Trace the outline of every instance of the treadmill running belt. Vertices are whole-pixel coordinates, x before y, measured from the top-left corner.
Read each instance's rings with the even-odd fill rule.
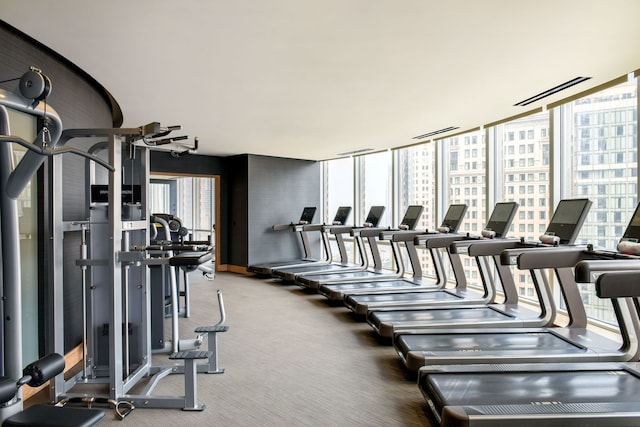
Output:
[[[475,332],[471,334],[412,334],[399,336],[395,342],[396,347],[406,353],[419,353],[423,355],[433,355],[454,354],[462,352],[472,352],[476,355],[498,351],[501,353],[515,353],[519,354],[531,351],[539,354],[540,348],[544,349],[545,354],[560,352],[571,352],[582,353],[587,350],[549,332],[511,333],[487,333]]]
[[[533,405],[581,403],[616,402],[636,403],[640,411],[638,397],[640,393],[640,378],[625,370],[561,371],[550,370],[539,372],[509,372],[507,376],[502,371],[482,372],[475,372],[464,375],[457,373],[432,373],[421,377],[420,388],[430,399],[434,407],[441,408],[445,406],[471,406],[475,405],[490,406],[495,402],[501,405]],[[446,390],[446,394],[441,394],[441,390]]]
[[[448,308],[410,311],[374,312],[369,317],[372,323],[376,326],[390,321],[401,326],[402,322],[418,322],[427,324],[433,322],[434,325],[440,322],[452,323],[465,322],[476,320],[499,320],[508,319],[513,317],[488,307],[472,307],[457,308],[453,309],[449,307]]]

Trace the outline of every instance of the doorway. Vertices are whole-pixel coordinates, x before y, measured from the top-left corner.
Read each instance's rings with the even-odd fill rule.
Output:
[[[214,248],[215,271],[219,271],[219,264],[220,256],[216,253],[220,247],[220,241],[219,233],[216,233],[216,225],[220,223],[219,205],[220,201],[220,187],[219,183],[220,175],[170,175],[152,174],[150,178],[149,197],[150,209],[151,213],[167,213],[178,217],[189,231],[188,240],[203,241],[209,241]]]

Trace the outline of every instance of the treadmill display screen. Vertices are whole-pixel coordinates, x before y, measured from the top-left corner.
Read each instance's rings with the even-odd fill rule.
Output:
[[[518,204],[515,202],[496,203],[485,229],[494,231],[496,233],[496,237],[504,237],[507,233],[518,208]]]
[[[450,232],[456,233],[458,229],[466,212],[467,208],[467,204],[452,204],[446,213],[443,221],[442,226],[450,228]]]
[[[334,223],[338,223],[343,225],[347,223],[346,222],[349,216],[351,211],[351,207],[345,206],[341,206],[343,207],[339,207],[333,221]]]
[[[561,244],[571,244],[575,241],[590,208],[591,202],[587,199],[573,199],[569,200],[561,200],[557,207],[546,231],[545,234],[559,236]]]
[[[316,210],[316,207],[305,207],[299,221],[301,223],[311,223],[315,214]]]
[[[640,242],[640,203],[636,208],[636,209],[622,237],[622,240]]]
[[[372,224],[372,227],[377,227],[383,214],[385,210],[385,206],[372,206],[370,209],[369,213],[364,223],[368,223]]]
[[[412,205],[408,207],[406,212],[401,222],[401,225],[405,225],[411,230],[415,229],[418,221],[423,211],[423,206],[416,205]]]

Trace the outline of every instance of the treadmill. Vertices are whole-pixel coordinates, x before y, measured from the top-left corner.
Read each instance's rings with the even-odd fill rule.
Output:
[[[517,425],[521,427],[559,425],[566,427],[640,426],[640,362],[549,363],[472,365],[445,365],[424,367],[419,372],[418,385],[428,404],[430,410],[443,427],[476,426],[489,426],[496,427]],[[582,261],[584,271],[590,274],[605,266],[604,270],[615,271],[602,273],[596,281],[596,294],[601,298],[634,299],[627,304],[638,308],[640,292],[640,257],[634,260],[614,258],[604,261]]]
[[[517,202],[505,202],[496,204],[487,224],[480,236],[454,233],[441,235],[424,235],[418,236],[414,239],[416,244],[424,244],[426,248],[432,251],[436,249],[446,248],[456,278],[454,287],[447,289],[443,287],[425,286],[416,290],[387,290],[364,294],[346,294],[344,304],[358,315],[366,315],[368,311],[399,310],[403,309],[430,306],[443,303],[489,303],[494,302],[496,294],[496,288],[491,275],[488,271],[490,267],[486,257],[474,257],[476,261],[484,289],[483,293],[467,290],[467,284],[459,254],[449,252],[448,247],[455,241],[473,242],[484,239],[507,239],[507,234],[518,207]],[[495,262],[499,262],[497,257],[493,257]]]
[[[382,228],[361,228],[352,230],[350,234],[356,238],[367,239],[374,261],[373,267],[360,271],[302,275],[297,276],[295,280],[297,284],[306,288],[316,290],[323,284],[359,281],[375,281],[399,278],[403,276],[405,271],[405,266],[399,249],[397,241],[390,240],[396,270],[383,269],[376,238],[383,235],[391,236],[397,233],[402,233],[412,238],[416,235],[425,232],[414,230],[423,209],[423,206],[413,205],[408,207],[398,229]],[[415,250],[412,246],[408,251]]]
[[[369,265],[369,260],[361,238],[356,238],[355,243],[358,250],[358,258],[361,262],[349,262],[344,240],[344,236],[350,234],[353,229],[358,227],[345,225],[346,218],[338,225],[334,219],[333,225],[327,225],[323,227],[323,232],[334,235],[340,252],[340,262],[334,262],[324,265],[295,266],[278,268],[272,271],[273,276],[289,282],[295,282],[296,277],[300,275],[308,275],[323,274],[335,272],[342,272],[359,271],[367,269]],[[385,210],[384,206],[372,206],[370,209],[364,224],[361,228],[365,227],[376,228]]]
[[[391,311],[370,311],[367,315],[367,321],[378,335],[385,338],[393,338],[394,334],[401,332],[408,333],[420,333],[430,329],[454,328],[525,327],[540,327],[550,325],[555,320],[556,308],[551,296],[551,290],[546,276],[539,271],[531,270],[531,274],[538,298],[539,310],[528,307],[518,301],[517,294],[509,293],[510,299],[500,303],[470,305],[442,304],[434,308]],[[479,241],[468,246],[468,253],[473,256],[498,255],[507,249],[517,252],[536,250],[540,248],[566,247],[573,244],[588,213],[591,203],[588,199],[566,199],[560,201],[544,235],[540,236],[541,241],[525,241],[524,239],[511,241]],[[513,292],[513,278],[507,280],[503,270],[499,270],[503,275],[501,279]]]
[[[426,365],[450,364],[497,363],[519,363],[577,361],[626,361],[639,358],[638,337],[640,333],[640,324],[635,307],[626,305],[630,302],[611,299],[621,335],[621,342],[587,328],[588,320],[572,268],[584,260],[599,260],[605,255],[589,246],[586,250],[575,248],[555,248],[521,253],[517,258],[519,269],[537,269],[546,268],[565,269],[564,274],[558,274],[558,281],[569,319],[567,326],[551,326],[544,328],[521,328],[438,330],[431,330],[421,334],[399,334],[394,337],[394,346],[406,367],[413,372]],[[640,226],[640,206],[639,204],[618,246],[624,246],[626,242],[639,242],[640,238]],[[504,258],[511,258],[506,250]]]
[[[401,230],[391,231],[386,231],[380,234],[380,239],[390,241],[393,248],[401,242],[405,243],[404,247],[408,254],[414,277],[409,278],[402,275],[381,280],[377,279],[373,280],[357,278],[346,281],[339,281],[326,282],[319,285],[319,292],[332,301],[343,301],[346,295],[362,294],[366,293],[387,291],[413,290],[420,288],[440,289],[447,282],[439,252],[433,251],[431,253],[436,270],[440,279],[438,282],[423,279],[421,266],[415,246],[415,239],[422,236],[445,234],[449,232],[456,233],[467,210],[467,204],[455,204],[450,206],[437,233],[421,232],[412,233]],[[404,266],[399,247],[396,246],[394,252],[397,256],[396,262]],[[405,217],[403,224],[409,220]],[[460,262],[460,270],[463,267]],[[411,213],[409,208],[407,214]]]
[[[270,276],[273,269],[279,267],[290,265],[300,265],[310,263],[329,263],[331,259],[331,250],[327,239],[323,235],[322,240],[325,257],[321,259],[316,259],[312,258],[312,252],[307,233],[311,231],[321,231],[320,224],[311,224],[317,208],[315,207],[304,207],[300,218],[297,223],[275,225],[271,226],[273,231],[291,230],[299,234],[302,244],[304,255],[302,258],[298,259],[279,261],[249,265],[246,271],[263,276]]]

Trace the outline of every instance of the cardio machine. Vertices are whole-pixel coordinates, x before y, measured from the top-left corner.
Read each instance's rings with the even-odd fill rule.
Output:
[[[317,274],[322,272],[341,271],[356,271],[366,269],[368,265],[368,258],[365,256],[360,256],[360,262],[350,262],[344,240],[344,236],[349,233],[356,226],[350,226],[346,225],[347,220],[351,212],[351,207],[343,206],[338,208],[335,216],[331,224],[321,225],[321,231],[325,236],[332,235],[335,237],[340,259],[337,263],[333,261],[327,264],[296,265],[279,267],[272,269],[271,273],[273,277],[282,279],[287,282],[294,282],[297,276],[303,274]],[[380,214],[374,217],[380,218]],[[357,240],[356,244],[361,243]],[[375,206],[370,209],[376,209]]]
[[[414,229],[423,211],[423,207],[415,205],[408,207],[398,229],[393,230],[388,228],[375,228],[371,227],[351,230],[351,235],[355,237],[367,238],[373,256],[375,261],[373,267],[365,270],[352,272],[343,272],[312,275],[303,275],[296,278],[296,282],[307,288],[315,289],[319,289],[322,285],[330,283],[341,283],[357,281],[376,281],[399,278],[404,274],[404,263],[401,256],[397,242],[390,240],[392,255],[396,270],[386,269],[382,266],[382,261],[379,255],[377,240],[380,235],[384,240],[397,233],[404,233],[411,236],[422,233]],[[409,251],[414,251],[414,248],[408,248]]]
[[[518,268],[523,269],[555,268],[567,270],[557,279],[564,301],[568,319],[566,326],[551,325],[541,328],[509,328],[474,330],[432,330],[419,334],[399,334],[395,336],[394,345],[406,367],[413,372],[425,365],[485,363],[513,363],[577,361],[625,361],[637,358],[639,353],[637,337],[640,333],[640,323],[635,308],[625,300],[611,299],[621,337],[611,338],[606,334],[598,333],[587,327],[587,317],[584,306],[572,268],[583,260],[597,259],[606,255],[599,255],[589,246],[585,247],[543,249],[521,253],[518,257]],[[639,204],[618,246],[624,246],[627,241],[640,241],[640,227],[632,225],[640,222],[640,206]]]
[[[420,368],[418,384],[430,410],[443,427],[474,426],[510,426],[515,424],[525,427],[559,425],[564,427],[635,426],[640,425],[640,364],[636,358],[634,362],[580,362],[516,364],[464,365],[439,365]],[[601,298],[634,299],[628,303],[638,307],[640,272],[640,258],[634,260],[613,258],[609,260],[581,261],[581,273],[576,274],[576,279],[583,273],[591,275],[603,271],[596,280],[596,294]]]
[[[429,234],[416,236],[414,242],[418,245],[424,245],[431,253],[436,265],[436,250],[444,248],[449,256],[455,277],[456,285],[452,288],[445,288],[447,277],[439,278],[432,284],[424,280],[418,289],[401,287],[397,289],[373,289],[368,293],[346,293],[344,302],[346,306],[358,315],[366,315],[369,311],[398,310],[453,302],[465,304],[470,303],[488,303],[493,302],[496,292],[492,277],[487,271],[490,266],[485,262],[487,257],[475,257],[484,287],[483,293],[468,289],[459,254],[449,252],[449,245],[455,241],[470,243],[483,239],[506,239],[508,231],[518,206],[515,202],[497,203],[481,236],[456,233]]]
[[[533,327],[546,326],[555,320],[556,308],[551,297],[551,291],[546,276],[535,271],[531,271],[538,296],[540,310],[531,309],[518,302],[516,292],[510,292],[511,299],[498,303],[474,305],[441,305],[435,308],[391,311],[370,311],[367,315],[367,321],[379,336],[392,339],[395,333],[419,333],[425,330],[440,328],[499,327],[513,326],[518,327]],[[544,235],[540,236],[541,240],[535,241],[516,240],[512,241],[477,241],[468,246],[468,253],[472,256],[501,255],[507,248],[517,251],[537,250],[536,248],[550,248],[573,244],[588,213],[591,203],[588,199],[566,199],[560,201]],[[502,277],[503,284],[513,284],[513,278]]]
[[[440,253],[432,250],[431,254],[438,279],[436,283],[423,278],[422,269],[416,249],[416,240],[425,236],[431,236],[456,233],[467,210],[467,204],[452,204],[448,209],[441,225],[436,232],[423,231],[408,231],[414,228],[383,231],[379,236],[380,240],[390,242],[395,258],[395,262],[399,264],[398,268],[404,267],[404,262],[400,248],[401,242],[407,254],[413,273],[411,278],[405,278],[403,270],[400,275],[393,275],[387,278],[375,276],[371,279],[359,276],[348,280],[341,280],[327,281],[319,285],[319,292],[332,301],[344,301],[345,296],[372,292],[399,291],[441,285],[446,279]],[[410,212],[411,206],[401,223],[409,222],[415,215]],[[457,259],[451,259],[452,263],[456,263]]]
[[[344,240],[344,236],[348,234],[353,237],[360,261],[359,265],[352,267],[347,267],[340,266],[336,269],[333,265],[323,266],[324,270],[302,271],[299,273],[292,271],[286,274],[286,279],[292,279],[294,283],[310,291],[317,291],[317,282],[313,280],[316,276],[321,277],[329,274],[365,271],[371,268],[374,270],[382,269],[382,261],[376,239],[372,237],[377,233],[372,230],[381,230],[378,227],[386,208],[383,206],[371,206],[364,223],[359,226],[339,226],[331,227],[331,233],[336,235],[337,241],[339,242]],[[371,260],[367,251],[368,246]],[[365,246],[365,238],[367,242]]]
[[[262,276],[271,276],[274,268],[289,266],[300,266],[312,263],[317,265],[328,264],[331,260],[331,250],[326,235],[322,233],[323,257],[317,259],[312,257],[311,245],[309,241],[308,233],[312,231],[321,231],[321,224],[311,224],[317,209],[316,207],[304,207],[300,218],[297,223],[281,224],[272,225],[272,231],[281,231],[290,230],[299,234],[302,245],[303,254],[302,258],[254,264],[248,266],[246,271]]]

